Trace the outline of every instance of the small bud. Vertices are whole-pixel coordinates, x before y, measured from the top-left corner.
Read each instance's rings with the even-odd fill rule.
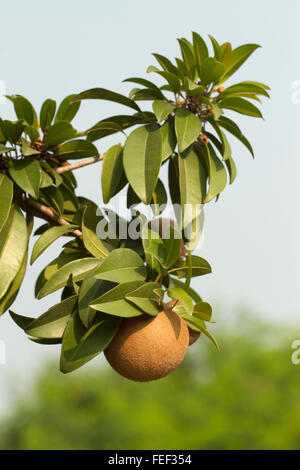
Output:
[[[221,93],[225,92],[226,88],[223,86],[219,86],[218,88],[218,92]]]

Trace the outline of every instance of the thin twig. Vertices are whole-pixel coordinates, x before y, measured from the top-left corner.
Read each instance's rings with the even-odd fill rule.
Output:
[[[102,154],[97,157],[94,157],[88,158],[84,160],[73,164],[69,164],[55,168],[54,171],[58,174],[62,174],[66,172],[78,169],[83,167],[89,165],[96,163],[99,161],[103,160],[105,154]]]
[[[35,216],[47,221],[51,224],[56,226],[63,225],[70,225],[70,223],[64,219],[58,216],[54,213],[52,209],[32,199],[23,198],[19,203],[21,208],[25,211],[31,213]],[[82,240],[82,232],[79,230],[75,230],[69,233],[69,235],[72,235]]]

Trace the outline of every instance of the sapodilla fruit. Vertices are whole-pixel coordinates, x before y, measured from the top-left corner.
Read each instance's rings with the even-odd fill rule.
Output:
[[[180,229],[176,221],[166,218],[156,218],[154,219],[148,223],[148,227],[152,230],[157,232],[163,239],[167,237],[168,237],[170,231],[170,227],[180,232]],[[181,258],[185,256],[186,254],[185,246],[183,241],[181,241],[180,256]]]
[[[190,346],[196,342],[199,338],[201,334],[201,333],[191,329],[191,328],[188,327],[189,337],[189,346]],[[168,302],[167,306],[170,308],[172,308],[175,304],[176,303],[180,306],[181,304],[180,302],[175,302],[177,301],[173,300],[169,302]]]
[[[188,329],[183,319],[178,315],[170,310],[166,309],[166,311],[161,311],[157,316],[153,317],[146,314],[133,318],[123,319],[120,328],[109,345],[104,352],[107,359],[114,370],[126,378],[140,382],[146,382],[162,378],[174,370],[182,361],[187,351],[189,343],[189,334]]]

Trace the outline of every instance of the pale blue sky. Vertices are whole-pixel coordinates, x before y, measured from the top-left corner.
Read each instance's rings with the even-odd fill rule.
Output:
[[[238,172],[238,180],[223,193],[218,203],[210,203],[206,208],[205,243],[201,254],[212,263],[213,274],[194,283],[204,298],[221,305],[216,320],[223,316],[232,316],[236,305],[240,304],[252,307],[263,318],[299,324],[299,282],[300,198],[299,194],[300,150],[300,106],[291,103],[292,82],[300,79],[300,3],[295,0],[264,2],[256,0],[247,3],[236,0],[207,2],[191,0],[183,3],[177,0],[145,1],[54,0],[50,2],[11,0],[1,6],[0,50],[1,64],[0,80],[5,81],[8,94],[17,93],[27,96],[38,108],[45,98],[61,99],[68,94],[99,86],[127,94],[131,86],[120,82],[128,76],[146,76],[145,69],[152,63],[151,52],[158,52],[171,57],[178,54],[177,37],[190,37],[191,31],[195,30],[205,37],[211,33],[219,42],[230,41],[235,46],[248,42],[263,45],[236,75],[235,81],[256,80],[264,82],[271,86],[271,100],[263,103],[264,121],[236,116],[243,130],[253,144],[256,157],[255,162],[244,148],[232,141]],[[0,366],[0,401],[4,399],[8,372],[24,377],[19,383],[22,388],[24,381],[37,366],[42,367],[40,357],[58,357],[58,349],[42,347],[29,342],[7,316],[0,319],[0,339],[7,343],[7,366]],[[33,282],[40,270],[55,252],[54,247],[29,271],[22,292],[14,306],[14,310],[25,315],[35,315],[44,311],[57,296],[37,302],[33,296]],[[76,124],[83,129],[100,119],[126,109],[118,105],[104,102],[89,102],[82,106]],[[81,193],[100,203],[100,165],[78,172]],[[12,117],[11,106],[3,103],[0,107],[1,117]],[[104,141],[98,147],[102,151],[117,138]]]

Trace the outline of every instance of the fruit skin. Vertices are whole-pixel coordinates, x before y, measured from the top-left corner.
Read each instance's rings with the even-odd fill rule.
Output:
[[[188,329],[183,319],[178,315],[170,310],[160,311],[155,318],[145,314],[138,317],[124,319],[118,331],[109,345],[104,352],[106,358],[114,370],[126,378],[139,382],[146,382],[162,378],[174,370],[182,361],[187,351],[189,343],[189,334]]]
[[[218,88],[218,92],[221,93],[222,93],[227,89],[223,86],[219,86]]]
[[[191,329],[192,328],[188,328],[189,334],[189,346],[190,346],[196,342],[199,338],[201,334],[201,333]]]

